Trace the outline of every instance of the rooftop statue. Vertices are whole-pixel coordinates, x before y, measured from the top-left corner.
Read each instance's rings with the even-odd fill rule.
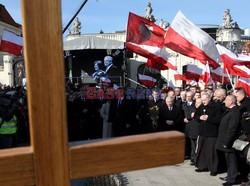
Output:
[[[151,4],[149,1],[146,8],[146,13],[144,17],[147,19],[150,19],[152,15],[151,15],[153,10],[151,6]]]
[[[77,35],[81,34],[81,22],[80,22],[78,17],[76,17],[73,23],[73,28],[71,30],[70,34]]]
[[[230,9],[226,9],[223,16],[223,20],[222,27],[225,28],[239,28],[238,24],[236,23],[238,22],[233,22],[233,20],[230,13]]]
[[[163,20],[162,18],[159,23],[159,26],[165,30],[169,27],[169,23],[168,22]]]
[[[156,17],[155,19],[154,15],[152,15],[153,10],[151,6],[151,4],[149,1],[146,8],[146,12],[145,16],[142,16],[145,18],[153,22],[156,22]]]

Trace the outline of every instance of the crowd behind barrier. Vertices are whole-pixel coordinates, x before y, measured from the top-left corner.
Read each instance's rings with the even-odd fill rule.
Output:
[[[89,85],[78,83],[75,85],[69,82],[66,85],[67,120],[69,141],[73,141],[106,138],[165,131],[176,130],[185,133],[186,137],[185,154],[185,159],[190,159],[190,164],[196,167],[195,171],[198,172],[210,171],[210,175],[214,176],[220,173],[227,172],[227,177],[221,178],[225,181],[224,185],[231,185],[242,181],[242,185],[250,185],[248,179],[250,156],[249,146],[250,138],[250,101],[244,89],[240,88],[230,91],[220,88],[215,89],[211,86],[207,86],[203,91],[198,87],[187,86],[183,88],[176,87],[174,90],[166,86],[161,89],[153,89],[120,87],[116,88],[93,84]],[[12,87],[1,87],[0,96],[0,148],[7,148],[29,144],[29,138],[28,115],[26,90],[22,87],[10,88]]]

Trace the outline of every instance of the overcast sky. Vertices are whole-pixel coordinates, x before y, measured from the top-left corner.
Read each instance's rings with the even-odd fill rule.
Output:
[[[224,11],[228,8],[230,9],[233,20],[236,21],[241,28],[250,28],[250,13],[249,15],[250,0],[173,0],[169,1],[165,0],[151,0],[153,11],[153,15],[158,19],[157,24],[161,18],[171,23],[174,17],[179,10],[181,10],[187,18],[196,24],[207,24],[220,25],[222,22],[222,18]],[[82,33],[99,33],[100,29],[107,33],[111,33],[117,31],[125,30],[129,11],[139,15],[144,15],[148,0],[89,0],[78,16],[82,25]],[[62,19],[63,27],[65,27],[68,22],[82,3],[85,0],[62,0]],[[20,0],[0,0],[0,3],[4,5],[16,22],[21,24],[22,22],[20,7]]]

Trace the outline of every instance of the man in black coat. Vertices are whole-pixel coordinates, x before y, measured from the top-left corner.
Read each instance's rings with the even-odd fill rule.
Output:
[[[174,100],[173,97],[170,97],[168,96],[165,101],[166,101],[166,104],[161,106],[160,108],[159,115],[159,130],[162,131],[177,130],[181,132],[184,132],[184,126],[183,122],[184,118],[184,113],[181,107],[179,107],[174,104]]]
[[[194,94],[190,91],[186,93],[186,98],[184,103],[183,101],[182,108],[184,112],[185,118],[184,117],[185,129],[186,140],[185,147],[185,159],[191,159],[191,162],[194,162],[195,156],[195,146],[196,140],[192,140],[192,142],[190,138],[190,133],[194,132],[192,131],[191,130],[190,121],[193,119],[191,115],[194,113],[195,109],[195,103],[193,99]]]
[[[242,87],[238,87],[240,88],[235,88],[234,94],[237,100],[237,104],[239,107],[240,112],[241,116],[242,116],[244,112],[246,112],[250,110],[250,101],[249,97],[247,97],[245,89]],[[250,171],[250,167],[246,163],[245,157],[242,158],[242,156],[241,152],[236,152],[238,153],[237,157],[238,157],[239,170],[240,174],[238,177],[239,180],[246,181],[248,180],[248,174]],[[245,120],[241,119],[240,124],[241,130],[241,134],[243,134],[244,135],[239,138],[241,138],[244,136],[246,127],[247,126]]]
[[[237,159],[235,154],[235,150],[232,148],[233,142],[237,139],[240,122],[240,112],[237,106],[236,105],[236,97],[232,95],[228,95],[225,100],[225,106],[228,108],[223,115],[222,120],[221,120],[219,129],[218,136],[216,143],[216,149],[220,150],[220,151],[224,152],[226,160],[227,166],[227,182],[223,183],[223,185],[230,185],[235,184],[238,171],[237,166]]]
[[[215,148],[216,138],[217,140],[219,124],[221,119],[221,110],[218,104],[212,101],[210,96],[208,93],[204,93],[201,98],[202,100],[202,105],[196,110],[194,118],[198,123],[199,121],[198,130],[199,138],[198,143],[197,158],[196,165],[198,169],[194,170],[197,172],[200,172],[208,170],[211,171],[210,175],[214,177],[217,173],[218,158],[217,155]]]

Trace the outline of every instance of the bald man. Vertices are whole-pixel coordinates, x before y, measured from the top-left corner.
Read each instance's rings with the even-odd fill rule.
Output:
[[[216,144],[216,149],[223,152],[225,156],[227,165],[227,182],[224,183],[224,185],[231,185],[236,183],[236,179],[238,171],[237,159],[235,154],[235,150],[232,147],[233,143],[238,137],[240,122],[240,112],[237,106],[236,107],[237,102],[236,97],[232,95],[228,95],[225,100],[225,105],[228,110],[224,113],[221,121],[220,124],[217,141]]]

